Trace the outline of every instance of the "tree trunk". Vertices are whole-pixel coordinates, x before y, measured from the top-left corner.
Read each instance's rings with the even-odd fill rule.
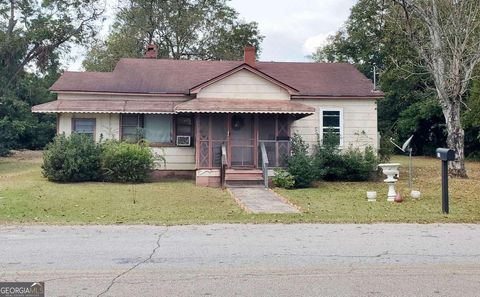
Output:
[[[449,102],[444,110],[444,113],[446,121],[448,134],[447,139],[447,144],[449,148],[455,151],[456,155],[456,160],[449,163],[449,174],[454,177],[464,178],[468,178],[465,168],[464,140],[464,131],[461,125],[461,119],[460,115],[461,107],[458,100],[454,100],[454,102]]]

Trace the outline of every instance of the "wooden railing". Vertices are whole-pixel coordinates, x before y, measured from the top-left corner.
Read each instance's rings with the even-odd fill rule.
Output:
[[[220,177],[221,187],[224,188],[225,188],[226,182],[226,172],[228,161],[227,156],[227,152],[226,145],[224,144],[222,144],[221,151],[221,162]]]
[[[261,156],[262,160],[261,160],[264,183],[265,188],[268,188],[268,167],[269,163],[267,153],[265,146],[265,145],[262,141],[260,145],[261,149]]]

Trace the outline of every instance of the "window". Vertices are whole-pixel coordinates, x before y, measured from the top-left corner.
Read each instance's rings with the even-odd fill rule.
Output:
[[[136,142],[143,138],[143,115],[122,115],[121,120],[121,136],[122,140],[124,140],[132,142]]]
[[[321,111],[321,117],[320,121],[321,133],[322,142],[325,142],[329,137],[332,142],[339,146],[343,146],[343,117],[342,113],[343,113],[342,109],[325,109]]]
[[[144,139],[152,143],[172,143],[172,115],[144,115]]]
[[[193,121],[192,117],[188,116],[177,116],[176,119],[176,135],[181,136],[193,136]]]
[[[86,134],[92,136],[93,138],[95,133],[96,119],[78,118],[73,118],[72,121],[72,132],[78,133],[81,134]]]
[[[122,115],[121,120],[121,136],[122,140],[132,141],[135,142],[141,139],[144,139],[154,144],[171,144],[173,141],[173,119],[172,115],[155,115],[147,114],[145,115]]]

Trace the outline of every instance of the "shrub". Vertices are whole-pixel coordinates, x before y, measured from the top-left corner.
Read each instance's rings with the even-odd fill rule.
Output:
[[[353,181],[364,181],[369,180],[373,177],[374,173],[377,163],[377,158],[374,153],[373,149],[370,147],[366,147],[363,153],[358,148],[349,148],[346,152],[342,154],[345,171],[343,175],[337,177],[338,180]]]
[[[327,146],[317,146],[315,152],[313,161],[316,179],[320,180],[337,181],[364,181],[372,178],[377,164],[377,158],[373,149],[369,146],[363,152],[356,148],[350,147],[343,152],[338,149]]]
[[[94,141],[91,136],[73,133],[68,139],[64,134],[59,135],[54,138],[53,142],[47,145],[43,160],[42,169],[43,174],[49,181],[66,182],[72,182],[95,181],[99,179],[100,175],[100,158],[101,152],[99,147]]]
[[[287,171],[283,169],[279,168],[278,168],[274,170],[274,177],[272,178],[273,184],[277,187],[282,188],[289,189],[293,188],[295,184],[295,180],[293,176]]]
[[[295,187],[300,188],[309,187],[314,179],[314,173],[312,165],[312,159],[308,153],[308,146],[303,140],[300,135],[296,134],[292,137],[291,146],[291,154],[287,158],[287,171],[294,177],[295,183]]]
[[[106,141],[102,146],[101,162],[104,180],[115,182],[145,182],[154,166],[154,156],[148,145],[143,143],[135,144],[123,142],[111,141]]]
[[[379,162],[384,163],[389,162],[394,153],[395,149],[394,145],[392,144],[390,140],[391,138],[395,138],[393,134],[391,133],[387,133],[385,134],[380,136],[380,147],[378,152],[379,158]]]

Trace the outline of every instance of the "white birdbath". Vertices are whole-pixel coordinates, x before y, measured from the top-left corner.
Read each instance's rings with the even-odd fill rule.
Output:
[[[385,163],[383,164],[379,164],[378,166],[382,168],[383,173],[387,176],[387,177],[388,178],[383,181],[386,182],[388,186],[388,195],[387,201],[389,201],[393,202],[397,194],[396,195],[395,186],[396,181],[397,183],[397,179],[395,179],[395,175],[399,175],[399,171],[398,168],[399,168],[401,164],[397,163]]]

